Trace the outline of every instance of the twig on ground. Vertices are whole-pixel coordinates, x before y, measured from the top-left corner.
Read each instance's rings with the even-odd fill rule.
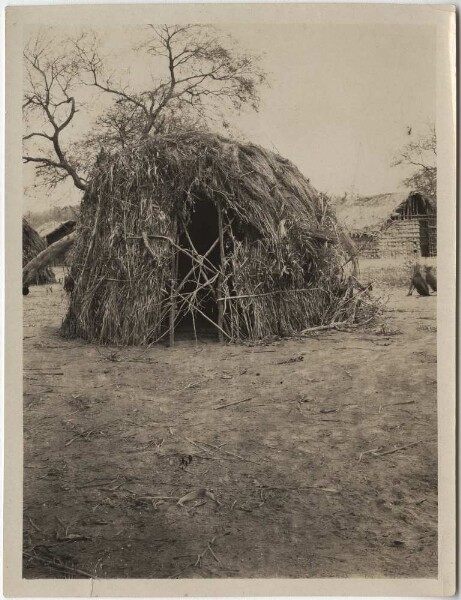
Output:
[[[112,480],[111,481],[105,482],[105,480],[99,480],[99,481],[96,479],[92,480],[86,484],[83,485],[78,487],[77,489],[81,489],[93,487],[99,487],[112,485],[118,481],[118,478]]]
[[[35,372],[40,371],[44,371],[42,370],[47,369],[50,371],[62,373],[61,372],[59,368],[47,367],[38,367],[34,368],[30,367],[31,368],[25,368],[22,370],[27,371],[31,371]]]
[[[186,437],[185,438],[187,441],[201,450],[209,454],[210,454],[210,451],[206,448],[205,447],[200,445],[194,441]]]
[[[173,500],[177,501],[181,498],[178,497],[168,496],[136,496],[136,500]]]
[[[209,552],[220,565],[221,567],[223,566],[221,562],[212,549],[211,546],[217,540],[215,535],[207,544],[205,548],[202,552],[198,554],[196,560],[186,565],[179,571],[169,577],[171,579],[179,577],[183,572],[192,567],[201,567],[201,563],[204,556]]]
[[[44,371],[32,370],[32,373],[35,375],[61,375],[65,374],[63,372],[51,371]]]
[[[361,462],[363,456],[367,454],[373,454],[379,451],[381,449],[379,448],[375,448],[377,449],[373,449],[366,451],[360,452],[358,462]]]
[[[80,438],[84,437],[88,437],[92,434],[95,433],[95,430],[88,430],[79,434],[73,438],[69,440],[65,443],[65,446],[69,446],[70,445],[75,441]]]
[[[56,563],[51,560],[47,559],[36,554],[32,554],[23,550],[23,554],[28,557],[34,559],[59,571],[64,572],[70,574],[74,574],[86,577],[87,578],[94,579],[95,577],[89,573],[82,570],[70,567],[61,563]]]
[[[236,458],[245,462],[248,462],[253,464],[260,465],[260,463],[245,458],[241,456],[226,450],[224,450],[218,446],[205,442],[199,442],[201,443],[221,451],[230,456],[232,456]]]
[[[206,382],[207,380],[208,382],[208,378],[206,378],[195,382],[193,382],[185,386],[183,389],[193,389],[199,387],[201,384]]]
[[[197,458],[205,460],[225,461],[233,461],[233,459],[231,458],[222,457],[206,456],[195,454],[194,453],[194,458]]]
[[[278,362],[275,364],[281,365],[290,364],[298,362],[302,362],[304,359],[304,355],[301,354],[301,355],[284,360]]]
[[[333,488],[324,488],[316,486],[298,486],[292,487],[272,486],[263,484],[261,487],[265,489],[284,490],[292,490],[296,491],[303,490],[312,490],[324,492],[329,493],[339,493],[339,491]]]
[[[221,567],[223,566],[221,561],[220,560],[216,555],[212,548],[211,547],[211,543],[213,543],[214,542],[209,542],[208,544],[208,548],[213,557],[218,563]]]
[[[28,519],[31,525],[36,531],[41,532],[43,531],[34,523],[34,522],[30,516],[28,516]]]
[[[411,401],[406,401],[391,403],[383,405],[384,407],[391,406],[403,405],[414,404],[415,402],[415,400],[409,400]]]
[[[376,453],[373,455],[379,457],[391,454],[408,448],[416,445],[425,441],[433,441],[431,440],[420,440],[393,449],[384,452]]]
[[[338,327],[345,326],[350,326],[348,327],[352,326],[346,322],[348,321],[342,321],[340,322],[334,322],[327,325],[323,325],[314,327],[307,328],[301,331],[301,334],[304,335],[304,334],[316,331],[320,331],[332,329],[337,329]]]
[[[201,562],[206,553],[210,550],[211,546],[214,542],[216,538],[217,537],[213,537],[207,544],[207,545],[203,552],[198,554],[196,562],[195,561],[194,566],[201,566]]]
[[[249,401],[253,399],[254,398],[250,397],[248,398],[230,403],[223,405],[215,407],[213,407],[213,410],[218,410],[222,409],[239,404]]]

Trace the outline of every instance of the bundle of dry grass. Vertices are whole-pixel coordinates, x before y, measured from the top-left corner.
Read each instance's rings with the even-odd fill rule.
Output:
[[[131,344],[154,343],[187,322],[194,332],[203,323],[215,328],[221,339],[236,340],[292,335],[308,327],[336,321],[360,322],[369,319],[376,310],[364,293],[355,291],[347,277],[347,269],[353,262],[345,247],[346,236],[341,232],[328,202],[289,161],[257,146],[240,144],[212,134],[187,133],[163,137],[113,156],[101,154],[82,204],[71,273],[75,283],[63,328],[67,334],[102,343]]]
[[[22,222],[23,234],[22,238],[23,244],[22,267],[26,265],[41,252],[47,247],[45,240],[31,227],[24,217]],[[50,267],[44,267],[38,271],[31,284],[50,284],[55,282],[55,275]]]

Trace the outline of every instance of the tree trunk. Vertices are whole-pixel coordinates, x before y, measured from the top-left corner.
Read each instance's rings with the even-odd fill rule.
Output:
[[[76,237],[76,232],[72,232],[72,233],[49,246],[29,262],[23,269],[23,286],[28,286],[33,281],[39,270],[61,257],[71,248],[75,241]]]

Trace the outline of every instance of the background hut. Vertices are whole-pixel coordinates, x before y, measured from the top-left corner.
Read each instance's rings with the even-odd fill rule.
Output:
[[[22,239],[23,243],[23,249],[22,264],[23,268],[28,263],[47,247],[45,240],[31,227],[27,221],[23,217],[22,225],[23,231],[23,235]],[[48,265],[40,270],[31,283],[34,284],[50,284],[55,282],[55,276],[52,270]]]
[[[336,211],[339,221],[347,227],[359,251],[360,255],[373,258],[403,256],[408,255],[424,257],[437,256],[436,204],[420,193],[415,192],[409,193],[401,193],[384,194],[368,197],[348,197],[337,200],[336,205]]]
[[[67,220],[63,222],[51,222],[43,224],[38,230],[40,234],[45,240],[47,245],[49,246],[69,235],[75,230],[76,224],[76,220]],[[52,262],[54,266],[67,267],[71,265],[71,259],[72,251],[71,249]]]
[[[328,202],[289,161],[260,147],[233,142],[215,135],[195,133],[163,137],[113,156],[102,154],[99,158],[83,201],[77,226],[71,273],[75,283],[63,328],[66,333],[101,343],[135,344],[158,341],[182,325],[194,331],[207,325],[222,339],[240,340],[292,334],[304,328],[347,319],[358,320],[366,314],[366,303],[355,295],[347,282],[345,270],[352,262],[344,248],[344,238]]]
[[[43,225],[37,230],[41,236],[45,239],[48,246],[52,244],[73,232],[76,226],[76,220],[67,220],[63,222],[55,222],[47,223]]]

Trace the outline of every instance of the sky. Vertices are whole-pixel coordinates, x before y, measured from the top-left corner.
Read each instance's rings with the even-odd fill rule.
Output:
[[[370,195],[401,190],[401,180],[410,173],[406,169],[391,166],[393,158],[405,144],[423,134],[435,123],[436,103],[436,52],[435,31],[431,26],[393,25],[239,25],[220,28],[233,36],[239,49],[261,55],[261,66],[268,74],[269,84],[262,88],[259,113],[247,110],[228,119],[244,139],[278,152],[295,163],[318,190],[334,195],[349,193]],[[101,30],[97,32],[113,68],[119,71],[127,70],[134,85],[148,85],[151,65],[131,52],[130,47],[140,40],[139,29]],[[45,210],[55,206],[79,203],[82,194],[68,182],[51,191],[33,187],[36,182],[32,165],[24,165],[25,210]],[[77,135],[89,128],[97,112],[104,110],[105,99],[96,100],[77,119],[70,135]]]

